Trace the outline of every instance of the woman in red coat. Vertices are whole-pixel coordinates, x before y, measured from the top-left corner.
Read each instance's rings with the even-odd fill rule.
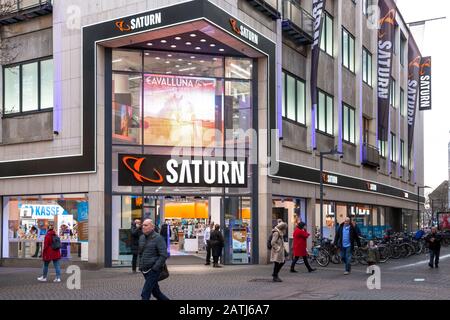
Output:
[[[298,224],[298,225],[294,232],[293,237],[294,237],[293,242],[293,256],[294,256],[291,267],[291,272],[296,273],[295,266],[300,257],[303,257],[304,263],[310,273],[316,270],[312,268],[309,264],[308,260],[307,245],[307,240],[310,235],[305,228],[306,224],[302,222]]]
[[[43,275],[37,279],[38,281],[47,282],[48,268],[50,263],[52,260],[56,271],[56,277],[54,282],[61,282],[61,273],[59,260],[61,259],[61,254],[60,249],[53,249],[52,246],[54,236],[57,236],[53,229],[53,225],[49,225],[47,233],[44,240],[43,251],[43,255],[42,253],[44,264],[43,271]]]

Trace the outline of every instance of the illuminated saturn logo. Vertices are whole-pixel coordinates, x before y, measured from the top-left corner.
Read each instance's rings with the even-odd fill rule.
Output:
[[[158,179],[152,179],[144,176],[141,172],[141,167],[143,163],[145,160],[145,158],[141,158],[131,157],[129,156],[122,159],[123,163],[126,167],[134,176],[136,180],[142,183],[144,183],[144,181],[156,184],[162,184],[164,180],[163,177],[159,171],[154,168],[153,167],[153,171],[156,175]],[[133,165],[129,164],[133,161],[135,161]]]

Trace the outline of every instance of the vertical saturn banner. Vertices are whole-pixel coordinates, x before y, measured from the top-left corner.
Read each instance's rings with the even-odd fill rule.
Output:
[[[316,150],[316,127],[317,105],[318,94],[317,90],[317,86],[318,68],[320,52],[320,46],[321,28],[323,21],[323,12],[326,4],[326,0],[313,0],[313,6],[314,28],[314,41],[312,47],[312,56],[311,79],[311,95],[312,109],[311,126],[312,148]]]

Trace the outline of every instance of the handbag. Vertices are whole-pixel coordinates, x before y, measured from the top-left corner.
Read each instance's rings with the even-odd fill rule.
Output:
[[[167,266],[167,265],[165,262],[159,277],[158,282],[161,281],[165,280],[166,279],[169,277],[169,272]]]

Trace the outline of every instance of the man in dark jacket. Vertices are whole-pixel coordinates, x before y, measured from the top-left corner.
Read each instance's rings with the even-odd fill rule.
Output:
[[[136,273],[137,265],[137,261],[139,245],[139,241],[140,237],[143,233],[142,232],[141,220],[137,219],[133,222],[131,229],[131,234],[132,240],[131,249],[133,257],[132,258],[132,269],[133,273]]]
[[[350,218],[346,217],[345,222],[340,225],[340,226],[335,237],[334,245],[339,247],[340,249],[342,259],[345,264],[345,275],[348,275],[351,271],[351,264],[352,254],[354,247],[355,242],[360,246],[361,246],[359,237],[355,229],[351,223]]]
[[[159,234],[155,232],[155,226],[152,220],[146,219],[143,224],[143,234],[140,238],[139,243],[140,270],[143,274],[145,278],[145,283],[141,294],[142,300],[150,300],[152,294],[158,300],[169,300],[160,290],[158,283],[159,278],[167,257],[167,247],[163,238]]]
[[[431,233],[427,235],[425,239],[428,244],[429,248],[430,256],[429,267],[433,269],[433,261],[434,263],[434,267],[438,268],[440,253],[441,243],[442,237],[437,232],[437,228],[433,226]]]

